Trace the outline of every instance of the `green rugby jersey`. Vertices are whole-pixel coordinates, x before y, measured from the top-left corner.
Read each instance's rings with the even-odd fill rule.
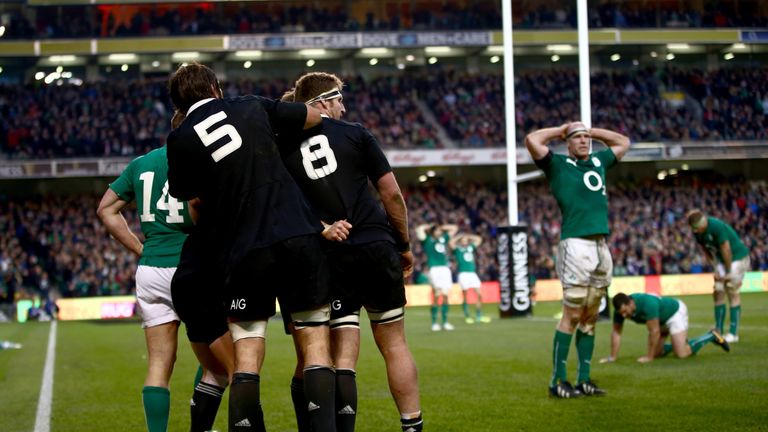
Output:
[[[447,249],[448,248],[449,236],[444,233],[443,235],[436,239],[429,235],[422,241],[422,245],[427,257],[427,264],[430,268],[440,266],[448,266]]]
[[[737,261],[749,255],[749,251],[743,243],[734,229],[728,224],[717,218],[711,217],[707,217],[708,224],[706,230],[702,233],[698,234],[694,234],[697,241],[700,244],[714,257],[720,262],[723,263],[720,247],[725,241],[729,242],[732,253],[732,260]]]
[[[642,293],[635,293],[628,296],[634,300],[636,306],[636,310],[630,319],[636,323],[643,324],[649,320],[658,319],[661,326],[663,325],[679,310],[679,300],[669,297],[660,297],[655,295]],[[614,322],[623,323],[624,319],[617,310],[614,313]]]
[[[618,162],[611,148],[591,154],[587,160],[577,160],[571,157],[550,152],[547,157],[535,162],[545,173],[552,192],[555,197],[562,214],[561,240],[574,237],[582,237],[601,234],[606,235],[610,232],[608,222],[608,206],[606,188],[605,172]]]
[[[115,181],[109,185],[122,201],[136,200],[140,221],[141,229],[145,237],[143,252],[138,264],[156,267],[174,267],[178,266],[181,249],[187,235],[181,230],[192,225],[187,203],[178,201],[168,194],[166,146],[163,146],[133,160]]]
[[[453,252],[454,257],[457,263],[457,272],[476,272],[475,252],[476,248],[472,243],[464,247],[457,245]]]

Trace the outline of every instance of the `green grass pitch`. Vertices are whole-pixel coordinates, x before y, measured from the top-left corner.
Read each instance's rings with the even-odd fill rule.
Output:
[[[428,308],[412,308],[407,311],[408,339],[418,365],[426,431],[535,431],[688,430],[693,431],[768,430],[768,293],[744,294],[741,340],[728,354],[715,345],[706,346],[692,359],[663,358],[644,366],[635,360],[646,352],[646,327],[627,323],[619,362],[605,366],[597,362],[609,352],[610,323],[599,323],[592,377],[609,392],[607,397],[557,401],[546,396],[551,367],[551,347],[558,303],[539,303],[533,319],[495,319],[489,324],[464,325],[459,306],[452,306],[451,315],[456,331],[431,333]],[[140,395],[146,364],[143,335],[136,321],[124,322],[60,322],[58,328],[51,431],[142,431],[144,426]],[[0,324],[0,339],[24,343],[24,349],[0,351],[0,432],[33,431],[50,323]],[[294,362],[291,341],[282,334],[282,323],[273,319],[268,332],[267,357],[262,374],[262,397],[268,431],[295,431],[289,388]],[[374,345],[368,326],[364,324],[361,359],[358,367],[359,407],[356,430],[370,432],[399,431],[398,415],[388,390],[383,363]],[[171,389],[172,401],[170,431],[188,430],[188,406],[196,364],[183,334]],[[691,337],[707,332],[714,318],[710,296],[683,297],[689,307]],[[218,431],[226,431],[226,399],[215,424]],[[575,376],[575,348],[569,356],[569,377]],[[496,317],[495,305],[487,305],[486,313]]]

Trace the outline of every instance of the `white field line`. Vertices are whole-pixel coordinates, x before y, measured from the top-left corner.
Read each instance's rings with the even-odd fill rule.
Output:
[[[57,329],[57,321],[53,320],[50,327],[47,351],[37,409],[34,432],[49,432],[51,419],[52,398],[54,378],[54,373]]]

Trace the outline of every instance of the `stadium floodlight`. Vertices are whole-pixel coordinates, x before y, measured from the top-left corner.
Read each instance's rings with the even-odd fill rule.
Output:
[[[689,165],[687,163],[683,163],[685,164],[682,164],[681,169],[685,171],[689,170]]]
[[[155,68],[158,68],[160,66],[160,62],[156,60],[155,60],[151,62],[151,66]]]
[[[546,48],[547,51],[558,52],[570,52],[574,50],[573,46],[569,44],[553,44],[551,45],[547,45]]]
[[[670,43],[666,45],[669,50],[683,51],[690,50],[691,46],[687,43]]]
[[[725,53],[723,57],[726,60],[731,60],[735,58],[735,57],[734,53],[730,52],[726,53]]]
[[[64,68],[62,66],[58,66],[56,69],[56,73],[60,73],[59,74],[63,72]]]
[[[72,78],[73,74],[73,73],[68,71],[66,72],[61,73],[61,77],[67,79]]]
[[[656,58],[658,55],[656,51],[652,51],[651,50],[650,55],[652,58]]]
[[[447,46],[429,46],[424,49],[425,53],[433,55],[443,54],[447,54],[451,53],[452,49],[451,47]]]
[[[0,27],[0,37],[4,36],[6,29],[7,28],[3,25],[1,26]]]
[[[500,61],[500,57],[498,55],[494,55],[489,59],[490,63],[492,63],[494,64],[499,62]]]
[[[621,55],[617,53],[610,55],[610,60],[613,62],[619,61],[621,59]]]
[[[121,71],[125,72],[127,71],[129,67],[128,64],[123,64],[121,67]]]
[[[428,170],[426,173],[427,177],[434,177],[436,176],[436,172],[433,170]]]
[[[175,60],[192,60],[197,59],[200,57],[200,53],[192,51],[193,52],[176,52],[172,54],[172,59]]]
[[[46,76],[45,72],[40,71],[36,73],[34,77],[35,77],[36,80],[42,80]]]
[[[306,61],[306,66],[311,68],[312,67],[316,64],[316,61],[314,59],[310,59]]]
[[[553,62],[557,62],[562,58],[559,55],[555,54],[551,56],[551,61]]]
[[[3,71],[3,69],[1,65],[0,68],[0,75]]]
[[[673,53],[669,53],[666,55],[666,59],[669,61],[674,60],[675,58],[675,54]]]
[[[327,51],[324,49],[302,49],[297,52],[301,56],[306,56],[311,57],[322,56],[326,55]]]
[[[111,54],[107,57],[110,61],[123,62],[129,62],[136,61],[137,59],[137,55],[133,53],[114,53],[116,54]]]
[[[379,61],[378,59],[374,57],[369,60],[369,64],[372,66],[375,66]]]
[[[397,69],[400,70],[406,69],[405,68],[405,64],[403,63],[398,63],[397,65]]]
[[[48,58],[48,60],[52,63],[68,63],[76,61],[77,59],[75,55],[53,55]]]
[[[243,65],[244,68],[247,69],[251,68],[252,64],[252,61],[250,60],[248,60],[244,62]]]
[[[428,179],[426,175],[420,175],[418,179],[419,181],[423,183],[427,181]]]
[[[438,58],[433,56],[428,59],[428,63],[431,65],[436,64],[438,62]]]
[[[386,55],[390,53],[390,49],[383,47],[366,47],[368,48],[363,48],[359,51],[362,55],[381,56]]]
[[[262,57],[263,53],[261,50],[242,50],[238,51],[235,51],[234,56],[240,58],[257,58]]]
[[[407,54],[405,58],[407,62],[413,62],[415,60],[415,56],[411,54]]]

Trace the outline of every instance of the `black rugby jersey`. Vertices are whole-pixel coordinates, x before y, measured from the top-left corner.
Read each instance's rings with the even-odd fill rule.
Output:
[[[385,211],[380,201],[369,188],[369,180],[374,184],[384,175],[390,172],[391,168],[377,141],[368,130],[359,124],[324,118],[321,124],[308,130],[279,135],[279,144],[285,164],[321,218],[328,224],[345,218],[352,226],[349,238],[343,243],[360,244],[382,240],[395,242]]]
[[[170,194],[181,201],[198,197],[202,200],[204,208],[197,223],[208,244],[216,248],[215,255],[226,269],[240,261],[249,250],[268,246],[289,238],[321,231],[321,224],[283,164],[275,142],[275,133],[303,129],[307,114],[306,105],[298,103],[285,103],[256,96],[245,96],[232,98],[203,100],[193,105],[184,122],[167,137]]]

